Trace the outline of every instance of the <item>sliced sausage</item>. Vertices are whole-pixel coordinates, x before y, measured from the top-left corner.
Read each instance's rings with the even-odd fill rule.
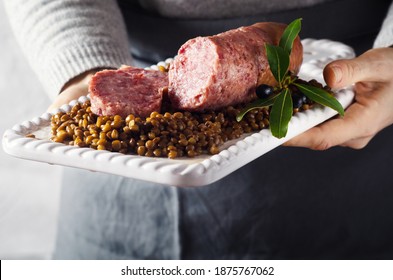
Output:
[[[127,66],[116,70],[106,70],[98,72],[92,77],[89,87],[91,102],[91,106],[92,112],[98,115],[118,115],[125,117],[130,114],[137,116],[144,117],[149,116],[152,111],[160,111],[163,95],[163,89],[168,86],[168,77],[167,73],[159,71],[149,70]]]

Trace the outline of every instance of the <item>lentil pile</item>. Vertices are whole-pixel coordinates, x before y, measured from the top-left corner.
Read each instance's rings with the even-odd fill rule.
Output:
[[[144,118],[128,115],[125,119],[120,116],[98,116],[91,112],[90,101],[80,104],[76,104],[68,113],[60,112],[52,116],[51,122],[52,134],[51,140],[57,142],[80,147],[88,147],[99,150],[104,150],[150,157],[167,157],[171,159],[184,156],[193,157],[203,154],[218,154],[220,145],[229,140],[238,138],[244,133],[261,130],[269,125],[268,117],[270,113],[266,108],[250,111],[246,118],[240,122],[235,121],[239,110],[231,106],[220,111],[202,113],[180,112],[171,113],[167,112],[163,114],[156,112],[151,113],[150,117]]]

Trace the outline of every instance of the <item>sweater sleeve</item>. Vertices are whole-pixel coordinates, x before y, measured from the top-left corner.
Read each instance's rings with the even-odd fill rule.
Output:
[[[393,44],[393,3],[392,3],[389,9],[386,17],[383,23],[381,30],[378,35],[374,43],[374,48],[381,47],[385,47],[392,46]]]
[[[86,71],[97,68],[116,68],[123,64],[131,64],[132,60],[129,50],[126,28],[116,0],[31,0],[27,1],[21,0],[4,0],[5,7],[14,32],[30,64],[49,95],[52,99],[59,93],[64,84],[72,78]]]

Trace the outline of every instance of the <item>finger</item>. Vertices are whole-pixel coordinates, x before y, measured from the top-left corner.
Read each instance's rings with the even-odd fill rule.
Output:
[[[70,89],[66,90],[57,96],[57,97],[52,104],[48,107],[47,112],[51,112],[57,109],[62,106],[62,105],[67,104],[73,100],[77,100],[80,97],[87,94],[87,90],[82,86],[78,87],[74,87]]]
[[[339,88],[353,84],[361,81],[364,82],[384,82],[390,80],[391,65],[389,65],[389,58],[393,59],[393,51],[390,49],[373,49],[354,59],[339,60],[329,63],[324,70],[324,77],[327,84],[333,88]]]
[[[366,93],[370,94],[370,93],[372,94],[374,90],[375,90],[378,88],[378,84],[377,83],[369,82],[357,82],[354,86],[355,92],[358,94],[366,94]]]
[[[333,146],[340,145],[358,139],[365,137],[371,137],[372,132],[367,131],[366,121],[363,116],[358,114],[357,112],[362,112],[363,106],[359,104],[353,104],[350,108],[349,113],[347,109],[345,117],[333,119],[309,130],[285,143],[286,146],[290,146],[307,147],[316,150],[326,150]]]
[[[70,101],[75,100],[84,95],[87,95],[89,82],[92,76],[98,71],[103,69],[93,69],[85,72],[73,78],[65,84],[61,92],[56,98],[52,104],[48,107],[47,111],[49,112],[54,110],[60,107],[65,104],[68,104]]]
[[[328,134],[329,128],[328,129],[325,124],[313,128],[299,135],[284,143],[284,146],[305,147],[315,150],[326,150],[335,145],[341,144],[343,141],[339,141],[337,137],[333,138],[331,133]],[[329,122],[329,127],[333,127],[333,126],[330,122],[334,122],[337,120],[333,120]],[[337,128],[340,125],[334,124]],[[348,140],[346,138],[345,142]]]
[[[346,147],[348,147],[354,149],[362,149],[368,145],[368,144],[375,135],[372,135],[374,136],[359,138],[360,139],[351,140],[341,144],[341,146]]]

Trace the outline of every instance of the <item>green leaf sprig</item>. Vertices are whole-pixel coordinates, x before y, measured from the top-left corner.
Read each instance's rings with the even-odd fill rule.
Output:
[[[293,114],[293,89],[295,88],[310,100],[333,109],[337,111],[342,117],[344,114],[344,110],[341,104],[327,90],[302,82],[297,76],[292,76],[289,70],[290,56],[294,41],[298,35],[301,29],[301,19],[296,19],[287,26],[282,35],[278,45],[265,44],[266,53],[270,69],[278,84],[274,88],[274,94],[264,98],[259,98],[242,109],[236,117],[237,121],[241,121],[244,116],[251,110],[271,106],[271,111],[269,117],[270,128],[272,135],[278,138],[282,138],[286,136],[288,130],[288,126]]]

